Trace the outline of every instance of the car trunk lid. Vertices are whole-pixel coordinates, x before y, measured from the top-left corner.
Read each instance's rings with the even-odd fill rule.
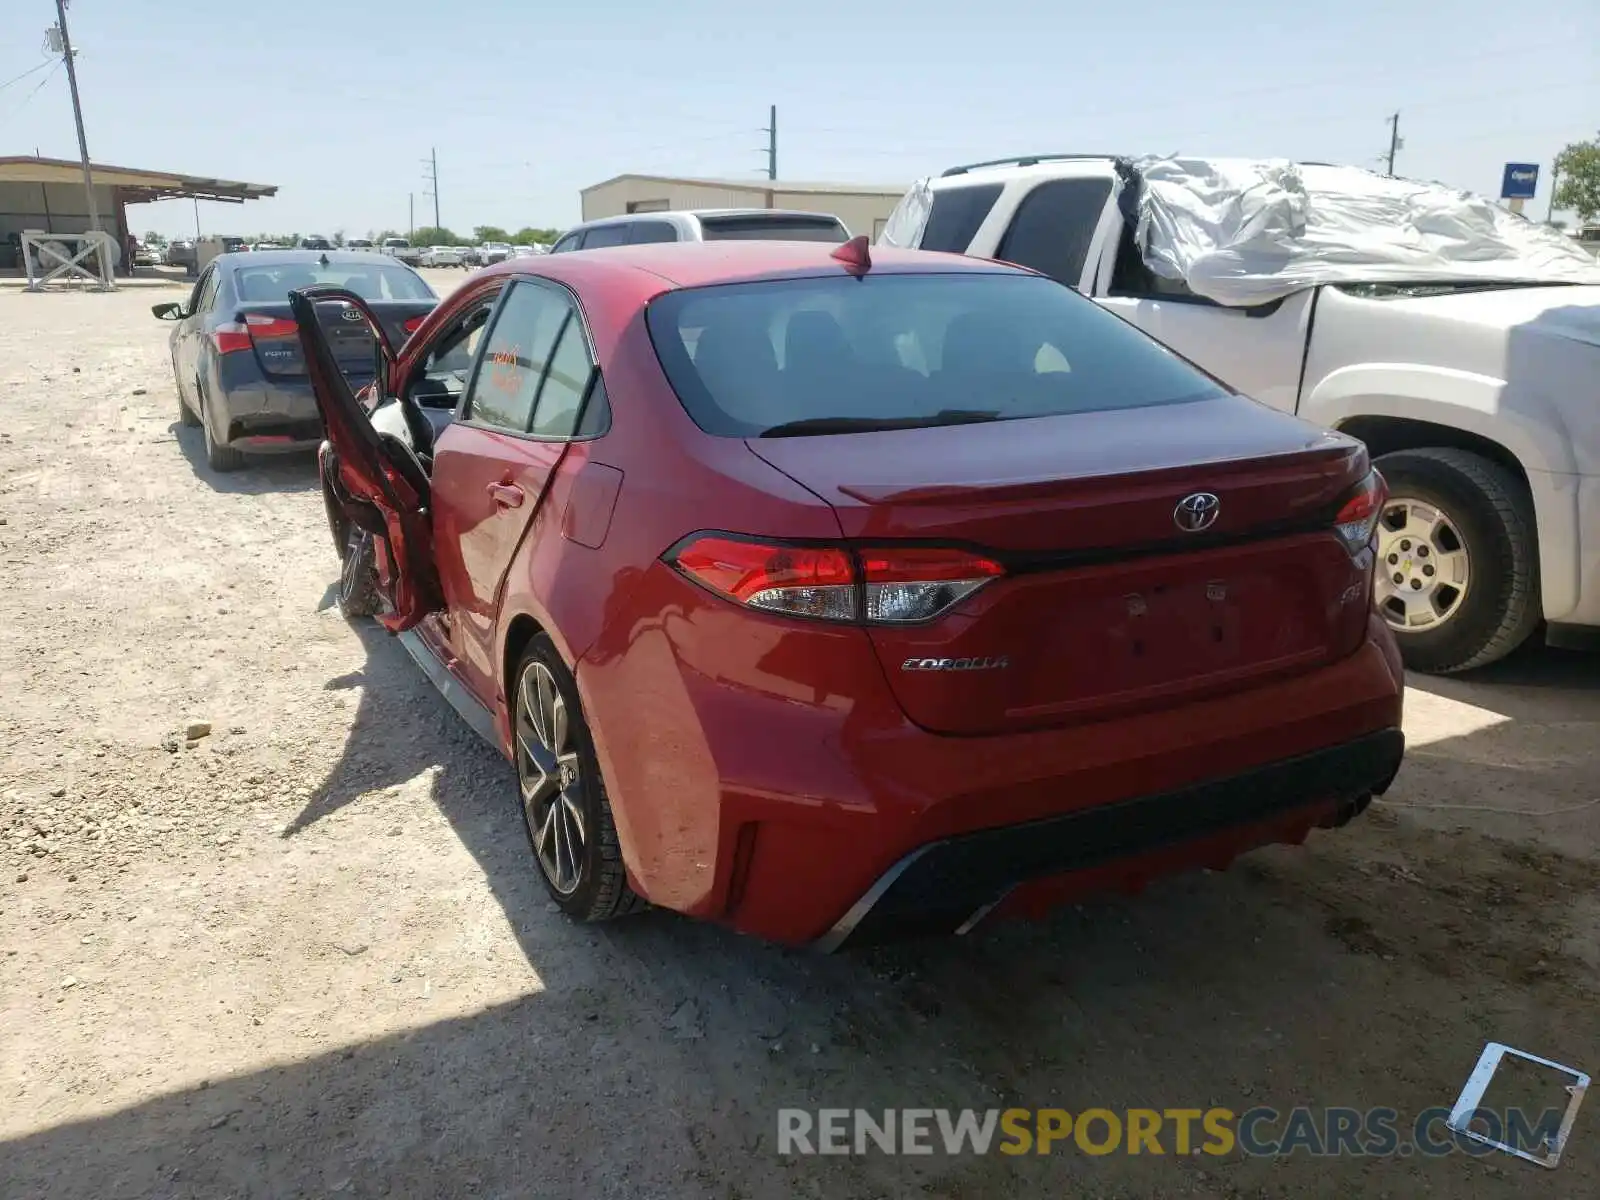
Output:
[[[847,539],[860,548],[916,540],[978,549],[1004,566],[1006,575],[987,584],[928,624],[867,626],[883,668],[909,718],[926,728],[955,735],[1047,726],[1175,702],[1272,674],[1307,669],[1353,650],[1365,630],[1369,560],[1363,565],[1333,532],[1333,515],[1369,470],[1363,445],[1230,394],[1204,403],[837,436],[749,439],[751,450],[832,504]]]

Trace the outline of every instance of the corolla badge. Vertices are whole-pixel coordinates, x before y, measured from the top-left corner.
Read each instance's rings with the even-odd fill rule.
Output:
[[[1003,670],[1009,666],[1008,656],[983,656],[979,657],[945,658],[929,657],[910,657],[903,661],[901,669],[905,671],[972,671]]]
[[[1200,532],[1212,526],[1220,514],[1220,501],[1216,495],[1205,492],[1189,494],[1177,503],[1173,513],[1173,521],[1179,529],[1186,532]]]

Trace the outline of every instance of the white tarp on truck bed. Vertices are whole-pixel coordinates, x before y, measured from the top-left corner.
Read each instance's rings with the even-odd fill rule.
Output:
[[[1148,158],[1134,162],[1139,188],[1137,242],[1148,267],[1163,277],[1183,280],[1193,292],[1228,306],[1263,304],[1309,286],[1334,283],[1403,283],[1513,280],[1600,284],[1600,263],[1561,232],[1531,222],[1477,196],[1440,185],[1386,177],[1360,168],[1289,163],[1283,160]]]

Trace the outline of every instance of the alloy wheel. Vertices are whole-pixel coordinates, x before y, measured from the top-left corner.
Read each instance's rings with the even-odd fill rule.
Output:
[[[1378,525],[1378,558],[1375,569],[1375,597],[1378,609],[1396,632],[1412,633],[1436,629],[1452,619],[1461,609],[1471,581],[1471,566],[1466,544],[1457,524],[1444,509],[1416,499],[1391,498]]]
[[[565,702],[553,674],[544,663],[530,661],[519,680],[516,713],[516,760],[524,814],[539,864],[552,888],[563,897],[576,891],[583,877],[587,837],[583,807],[583,781],[574,733]]]
[[[364,582],[363,574],[369,569],[372,559],[372,534],[350,521],[346,534],[346,542],[342,557],[339,588],[339,600],[342,608],[347,609],[359,594]]]

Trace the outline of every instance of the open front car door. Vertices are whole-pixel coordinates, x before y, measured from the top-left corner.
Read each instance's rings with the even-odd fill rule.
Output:
[[[432,547],[431,492],[425,461],[431,457],[431,429],[422,413],[403,410],[413,444],[376,430],[340,368],[319,316],[319,306],[334,304],[360,312],[371,331],[377,368],[374,391],[381,400],[393,374],[395,355],[381,323],[360,296],[341,288],[321,286],[288,293],[310,381],[325,433],[318,460],[335,543],[349,568],[362,535],[369,536],[378,584],[388,611],[376,614],[376,619],[392,633],[404,632],[444,605]]]

